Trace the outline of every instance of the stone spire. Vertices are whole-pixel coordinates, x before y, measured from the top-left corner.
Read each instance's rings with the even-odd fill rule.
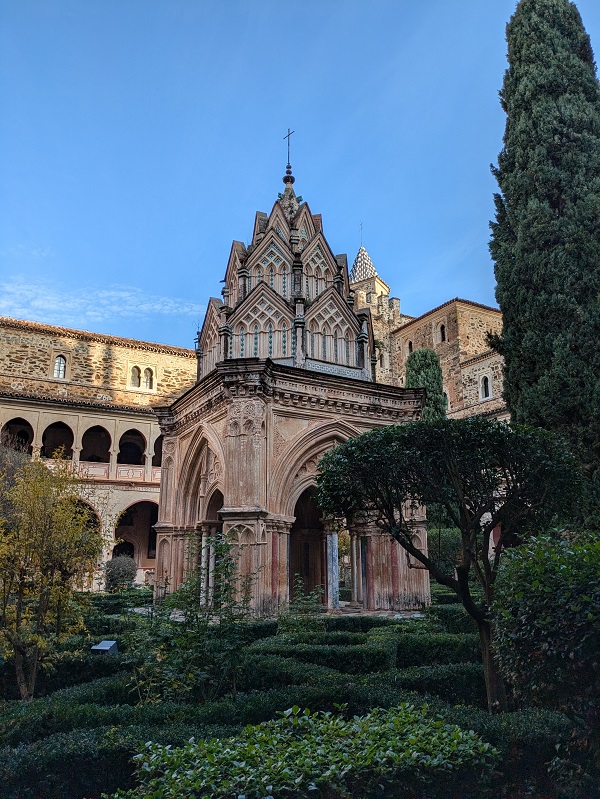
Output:
[[[354,283],[374,277],[378,277],[377,272],[366,249],[361,245],[359,249],[350,272],[349,279],[350,283]]]

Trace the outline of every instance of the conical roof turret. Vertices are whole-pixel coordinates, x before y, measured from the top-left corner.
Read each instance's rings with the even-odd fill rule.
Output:
[[[349,277],[350,283],[354,283],[378,276],[377,272],[366,249],[361,245],[354,261]]]

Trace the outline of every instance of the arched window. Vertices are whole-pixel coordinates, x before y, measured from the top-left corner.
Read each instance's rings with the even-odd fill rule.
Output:
[[[323,332],[322,337],[322,345],[321,350],[322,350],[321,354],[322,360],[327,360],[327,339],[326,334],[327,333]]]
[[[350,334],[346,333],[345,338],[345,354],[346,364],[350,366],[350,344],[349,335]]]
[[[268,356],[272,358],[273,352],[273,327],[271,323],[270,323],[268,327]]]
[[[310,331],[310,357],[313,358],[315,357],[315,336],[314,331]]]
[[[283,321],[282,332],[282,353],[283,357],[287,357],[287,324]]]
[[[139,388],[141,385],[141,371],[139,367],[135,366],[131,368],[130,381],[130,386],[134,388]]]
[[[269,284],[271,288],[274,288],[274,272],[272,267],[270,268],[269,277]]]
[[[491,394],[490,386],[490,382],[488,376],[484,376],[481,378],[480,389],[480,396],[481,400],[490,398]]]
[[[413,352],[413,345],[412,341],[408,341],[408,352],[409,354]]]
[[[439,328],[439,339],[442,343],[446,341],[446,329],[445,324],[441,324]]]
[[[144,465],[144,455],[146,446],[146,442],[144,437],[138,430],[132,429],[125,432],[121,437],[119,443],[119,450],[117,458],[117,464]]]
[[[66,375],[66,358],[62,355],[58,355],[55,359],[53,373],[53,377],[57,379],[65,379]]]
[[[284,298],[287,298],[287,273],[285,269],[284,268],[282,275],[282,293]]]
[[[305,288],[306,300],[310,299],[310,290],[309,279],[308,275],[306,275],[305,282]]]
[[[259,325],[255,324],[254,329],[254,346],[253,355],[254,357],[258,357],[259,351],[259,337],[258,326]]]
[[[262,271],[259,267],[257,270],[257,286],[261,281],[262,283]]]
[[[337,330],[334,334],[333,342],[334,348],[334,360],[337,364],[338,360],[338,339]]]
[[[245,331],[242,327],[240,330],[239,336],[240,348],[240,357],[243,358],[245,357]]]
[[[154,388],[153,371],[149,368],[144,369],[144,388],[150,390]]]

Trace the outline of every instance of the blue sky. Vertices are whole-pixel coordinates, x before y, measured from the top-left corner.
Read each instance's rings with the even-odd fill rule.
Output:
[[[269,212],[284,184],[287,127],[294,129],[291,159],[298,192],[323,219],[325,235],[335,253],[347,253],[351,264],[362,239],[381,277],[388,282],[406,314],[418,315],[456,295],[494,305],[494,277],[487,246],[495,185],[489,169],[500,148],[505,121],[497,97],[505,67],[505,25],[515,8],[514,0],[310,0],[299,2],[237,0],[3,0],[0,13],[0,314],[190,347],[209,295],[219,296],[232,239],[250,240],[255,210]],[[576,2],[600,59],[600,3],[596,0]]]

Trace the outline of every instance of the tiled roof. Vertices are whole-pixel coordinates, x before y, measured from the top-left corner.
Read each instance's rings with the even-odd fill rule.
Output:
[[[353,283],[368,279],[374,277],[378,277],[377,272],[372,262],[370,257],[365,248],[361,245],[354,261],[349,277],[350,282]]]
[[[187,357],[195,357],[194,350],[175,346],[132,339],[57,326],[0,316],[0,326],[9,328],[64,336],[77,339],[92,341],[145,350]]]

